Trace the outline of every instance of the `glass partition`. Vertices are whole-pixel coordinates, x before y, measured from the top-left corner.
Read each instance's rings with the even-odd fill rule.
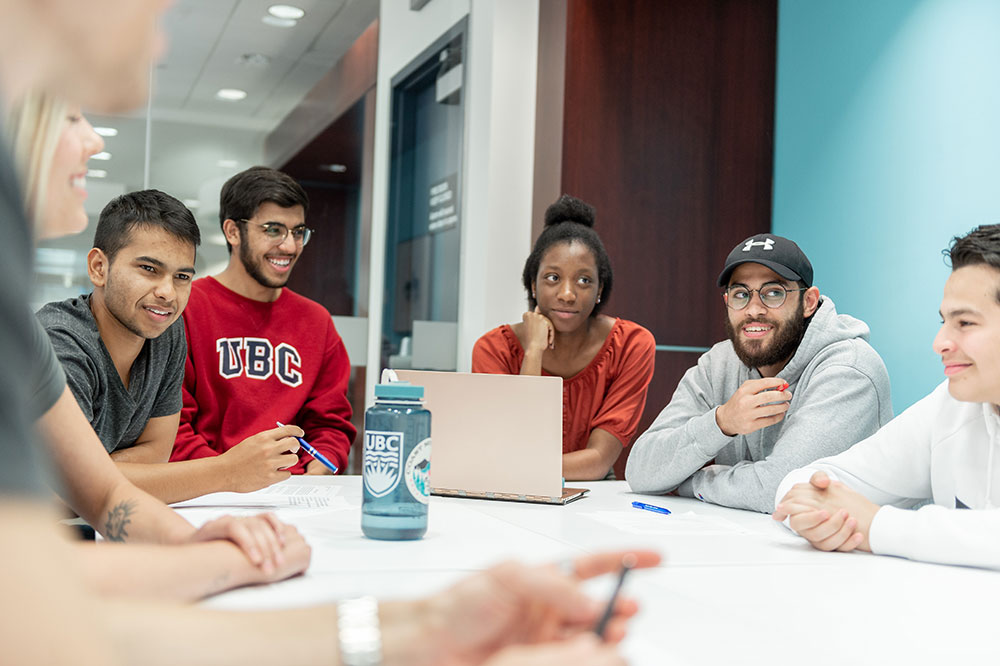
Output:
[[[377,31],[378,2],[355,0],[308,4],[303,20],[279,23],[267,20],[267,9],[256,2],[178,0],[163,21],[169,44],[167,55],[151,74],[151,102],[147,108],[123,115],[86,115],[104,136],[105,152],[90,161],[87,188],[88,229],[75,236],[42,242],[37,250],[34,307],[92,291],[86,271],[86,256],[91,247],[100,210],[115,196],[149,187],[161,190],[183,201],[197,217],[202,237],[195,266],[198,277],[218,274],[230,260],[219,224],[219,193],[224,182],[234,174],[259,163],[281,169],[296,178],[306,190],[311,203],[307,224],[316,231],[292,273],[288,287],[322,304],[334,317],[354,366],[348,394],[359,426],[363,418],[367,330],[367,256],[370,227],[370,189]]]
[[[464,60],[467,19],[463,19],[393,79],[390,181],[386,250],[382,364],[388,367],[455,370],[458,310],[464,116]]]

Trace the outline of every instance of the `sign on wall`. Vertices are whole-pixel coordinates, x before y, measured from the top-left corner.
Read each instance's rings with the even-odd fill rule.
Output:
[[[457,174],[452,174],[447,177],[432,184],[429,189],[429,222],[428,229],[429,233],[437,233],[456,227],[458,219]]]

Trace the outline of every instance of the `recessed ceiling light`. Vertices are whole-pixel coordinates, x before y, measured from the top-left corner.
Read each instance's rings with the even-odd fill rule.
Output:
[[[268,13],[276,18],[297,20],[302,18],[305,14],[305,11],[298,7],[284,4],[278,4],[268,7]]]
[[[112,155],[108,151],[103,151],[92,155],[90,159],[97,160],[106,161],[111,159]]]
[[[247,92],[240,89],[224,88],[217,91],[216,96],[219,99],[229,101],[237,101],[245,99],[247,96]]]
[[[217,162],[217,166],[225,168],[234,168],[238,166],[237,160],[231,159],[219,159]]]
[[[117,136],[118,132],[117,128],[109,127],[95,127],[94,130],[97,134],[103,137],[112,137]]]
[[[324,165],[319,165],[319,169],[335,173],[343,173],[347,171],[347,167],[342,164],[322,164]]]
[[[189,208],[198,208],[200,205],[200,201],[195,199],[184,199],[183,202],[184,205]]]
[[[269,15],[262,16],[262,22],[273,27],[285,28],[289,28],[293,27],[297,24],[297,20],[279,18]]]
[[[87,177],[94,178],[105,178],[107,175],[107,171],[98,169],[89,169],[87,172]]]

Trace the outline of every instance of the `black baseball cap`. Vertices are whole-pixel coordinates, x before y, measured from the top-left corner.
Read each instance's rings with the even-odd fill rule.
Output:
[[[726,286],[733,271],[738,265],[745,263],[756,263],[766,266],[785,279],[803,282],[806,287],[812,287],[813,269],[811,263],[796,243],[786,238],[771,234],[759,234],[745,239],[732,250],[726,259],[725,266],[718,279],[719,286]]]

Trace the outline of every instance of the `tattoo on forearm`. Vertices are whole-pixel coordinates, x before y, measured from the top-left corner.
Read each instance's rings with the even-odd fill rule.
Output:
[[[105,538],[110,541],[119,542],[124,542],[128,536],[126,528],[135,509],[136,501],[122,501],[109,511],[105,527]]]

